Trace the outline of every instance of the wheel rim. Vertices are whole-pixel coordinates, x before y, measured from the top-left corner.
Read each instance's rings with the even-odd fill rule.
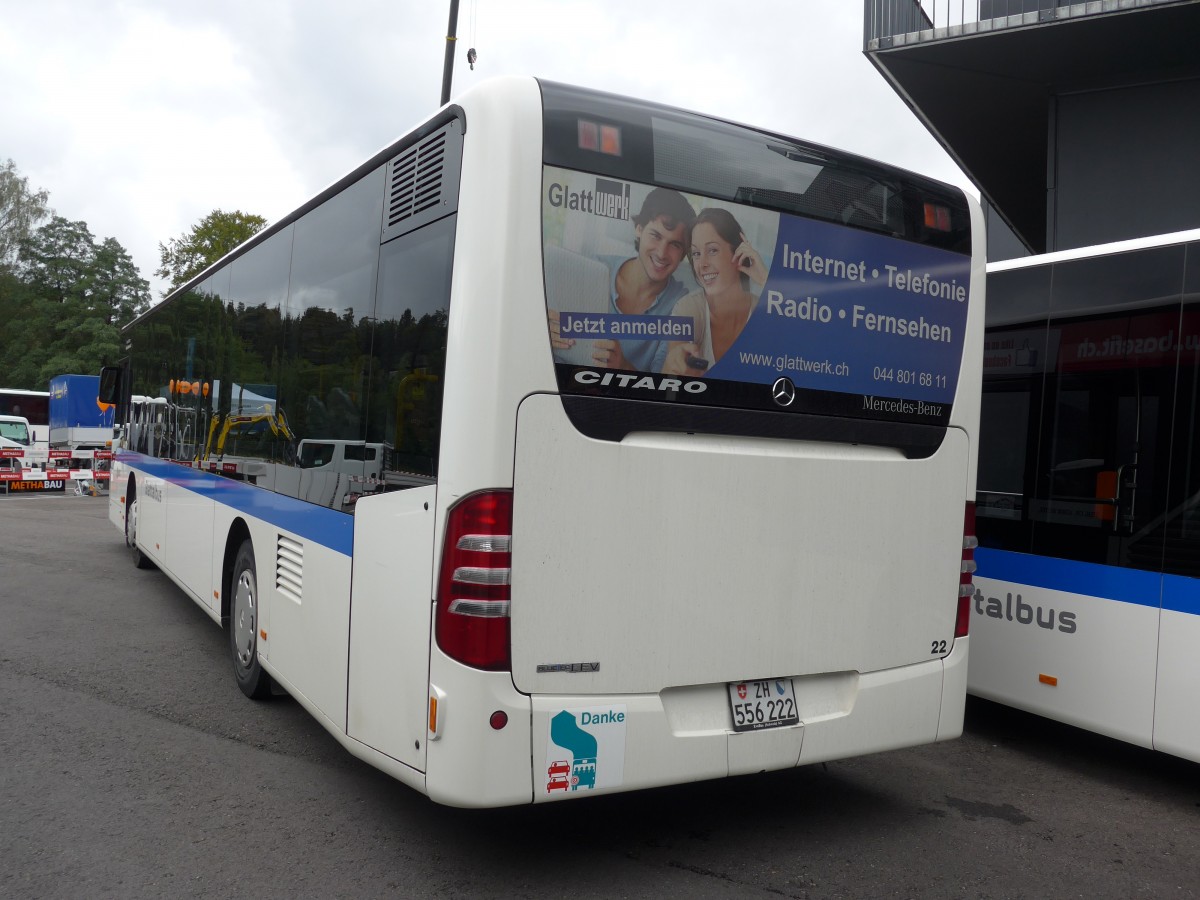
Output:
[[[232,626],[236,660],[239,666],[244,669],[249,669],[254,659],[256,607],[255,585],[251,572],[243,569],[238,576],[234,598],[234,606]]]
[[[136,552],[137,517],[138,511],[138,503],[135,497],[129,507],[127,516],[126,529],[126,537],[127,545]]]

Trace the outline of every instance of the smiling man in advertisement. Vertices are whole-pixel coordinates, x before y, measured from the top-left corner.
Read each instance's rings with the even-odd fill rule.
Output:
[[[650,330],[617,329],[621,316],[669,317],[678,301],[688,293],[688,287],[674,274],[687,255],[695,209],[679,192],[664,188],[653,188],[643,199],[639,211],[634,217],[633,257],[627,252],[597,254],[594,259],[600,264],[587,287],[577,287],[570,310],[548,309],[548,317],[556,360],[607,368],[660,372],[667,347],[650,319],[639,324]],[[600,191],[599,178],[596,191],[578,192],[554,180],[547,187],[547,206],[581,212],[600,219],[620,219],[622,208],[627,218],[629,186],[617,183],[623,193]],[[597,295],[598,274],[605,270],[607,301],[602,307]],[[624,203],[596,203],[596,196],[624,196]],[[574,317],[571,313],[607,314],[614,318]],[[586,259],[574,261],[575,266],[586,269]]]

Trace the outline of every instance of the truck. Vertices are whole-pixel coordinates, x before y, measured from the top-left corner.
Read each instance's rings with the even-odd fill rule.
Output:
[[[35,470],[32,458],[34,451],[31,426],[25,417],[14,415],[0,414],[0,492],[8,493],[20,490],[39,490],[45,488],[46,484],[43,474]],[[58,489],[62,487],[59,482]]]
[[[59,375],[51,379],[49,405],[49,444],[52,449],[103,449],[110,445],[113,438],[114,405],[100,403],[98,399],[99,379],[98,375]]]

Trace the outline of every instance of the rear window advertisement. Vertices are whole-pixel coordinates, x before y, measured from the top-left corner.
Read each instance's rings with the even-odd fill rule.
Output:
[[[543,187],[543,237],[549,335],[561,391],[677,401],[945,424],[957,386],[969,301],[970,257],[854,229],[673,190],[546,166]]]

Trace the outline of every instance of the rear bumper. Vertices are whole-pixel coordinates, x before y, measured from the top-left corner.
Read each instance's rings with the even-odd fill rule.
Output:
[[[758,732],[734,733],[726,686],[722,683],[671,689],[655,694],[600,696],[578,695],[523,695],[511,688],[506,675],[490,675],[487,696],[468,704],[464,697],[480,693],[464,679],[455,690],[452,662],[435,681],[453,715],[440,739],[429,745],[427,787],[437,801],[462,806],[487,806],[546,801],[653,787],[778,769],[958,738],[962,731],[968,639],[958,639],[948,657],[896,669],[867,673],[838,673],[793,678],[802,724]],[[487,716],[495,709],[504,709],[510,718],[504,736],[490,730]]]

